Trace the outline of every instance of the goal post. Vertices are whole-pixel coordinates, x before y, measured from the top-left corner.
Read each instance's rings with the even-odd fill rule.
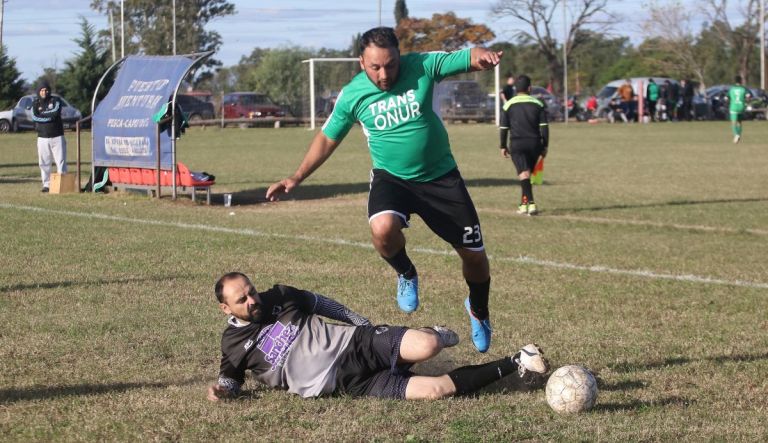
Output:
[[[309,85],[310,93],[309,97],[310,101],[310,129],[313,130],[316,128],[316,119],[317,115],[316,102],[315,63],[334,62],[357,62],[359,58],[310,58],[301,62],[303,63],[307,63],[309,68]]]

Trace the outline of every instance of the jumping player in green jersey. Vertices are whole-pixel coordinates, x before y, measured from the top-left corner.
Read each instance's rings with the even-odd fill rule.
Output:
[[[747,89],[742,84],[742,77],[737,75],[735,78],[735,84],[731,86],[728,93],[729,103],[729,111],[732,131],[734,136],[733,143],[739,143],[741,138],[742,130],[742,119],[746,104]]]
[[[307,154],[294,174],[270,186],[265,197],[274,201],[279,194],[291,191],[323,164],[339,145],[355,123],[359,122],[367,138],[372,161],[368,214],[373,244],[379,254],[394,268],[398,276],[397,303],[404,312],[414,312],[418,306],[418,278],[416,269],[405,251],[406,241],[402,229],[407,227],[411,214],[417,213],[433,232],[452,245],[462,260],[463,274],[469,288],[469,297],[464,301],[471,322],[473,343],[480,352],[486,352],[490,346],[491,334],[488,306],[490,270],[477,213],[451,152],[447,133],[440,118],[432,108],[434,84],[451,75],[494,68],[503,54],[478,47],[451,52],[412,53],[401,56],[397,37],[392,28],[380,27],[368,31],[360,37],[360,65],[363,71],[353,78],[342,90],[331,115],[310,144]]]

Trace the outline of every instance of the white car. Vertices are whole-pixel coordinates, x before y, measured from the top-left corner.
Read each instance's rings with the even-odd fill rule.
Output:
[[[11,132],[13,119],[13,110],[9,110],[7,111],[0,111],[0,133],[6,133]]]
[[[32,104],[37,95],[28,95],[21,98],[13,111],[13,117],[11,130],[14,132],[21,130],[29,129],[34,130],[35,126],[32,116]],[[74,129],[76,122],[82,118],[81,112],[70,104],[62,97],[56,94],[52,95],[60,99],[63,106],[61,112],[61,118],[64,129]]]

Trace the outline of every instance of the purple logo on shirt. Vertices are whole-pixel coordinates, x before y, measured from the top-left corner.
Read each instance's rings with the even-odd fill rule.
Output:
[[[259,337],[259,341],[257,348],[265,354],[265,359],[271,366],[272,371],[283,365],[292,344],[298,334],[298,327],[289,323],[285,325],[278,321],[266,333]]]

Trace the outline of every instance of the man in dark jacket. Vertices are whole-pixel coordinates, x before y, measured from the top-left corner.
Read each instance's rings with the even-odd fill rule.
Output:
[[[58,174],[67,172],[66,161],[66,143],[61,116],[62,102],[56,97],[52,96],[48,83],[42,83],[38,89],[38,96],[34,101],[32,107],[33,115],[32,119],[36,124],[36,128],[38,135],[37,142],[39,165],[41,170],[42,186],[42,193],[48,193],[50,184],[51,164],[55,160]]]
[[[679,119],[682,120],[691,121],[692,117],[692,104],[695,93],[694,87],[693,83],[689,80],[684,79],[682,82],[683,89],[682,94],[682,105],[680,111]]]
[[[679,85],[676,83],[671,83],[668,79],[665,81],[664,102],[666,110],[668,120],[672,121],[677,119],[677,107],[679,99]]]

